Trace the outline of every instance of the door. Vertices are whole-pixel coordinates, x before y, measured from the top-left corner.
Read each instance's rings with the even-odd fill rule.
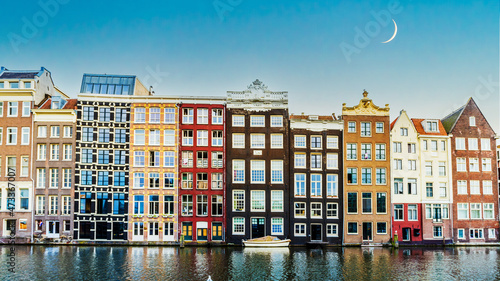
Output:
[[[149,225],[148,241],[159,241],[159,222],[150,222]]]
[[[47,237],[50,238],[59,238],[59,221],[48,221],[47,224],[47,231],[46,229]]]
[[[215,222],[213,223],[212,224],[212,240],[215,241],[221,241],[223,240],[222,233],[222,223],[220,222]]]
[[[163,240],[166,241],[174,241],[174,223],[172,222],[167,222],[164,224],[165,230],[164,228],[164,233]]]
[[[363,240],[371,241],[372,239],[372,223],[370,222],[363,222]]]
[[[314,241],[322,241],[322,225],[320,224],[311,224],[311,240]]]
[[[402,231],[402,237],[403,241],[410,241],[411,239],[411,228],[403,228]]]
[[[193,240],[192,227],[193,227],[192,222],[183,222],[182,225],[182,235],[184,236],[184,240],[187,241],[191,241]]]
[[[5,224],[4,229],[6,229],[4,236],[11,236],[9,235],[13,234],[13,237],[16,233],[16,220],[8,219],[6,221],[5,219]]]
[[[255,238],[264,237],[265,235],[265,219],[263,218],[253,218],[251,219],[252,225],[252,234],[251,238]]]
[[[134,222],[133,225],[133,235],[132,240],[135,241],[144,241],[144,223],[142,222]]]

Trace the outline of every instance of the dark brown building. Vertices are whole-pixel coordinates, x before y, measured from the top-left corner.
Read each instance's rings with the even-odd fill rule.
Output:
[[[342,132],[343,128],[342,121],[338,120],[332,116],[302,115],[290,115],[290,138],[289,142],[290,152],[290,235],[292,244],[320,243],[337,244],[342,244],[343,226],[343,175]]]
[[[287,92],[270,92],[261,81],[256,80],[245,91],[237,92],[229,91],[226,115],[226,161],[227,173],[226,188],[227,223],[226,240],[229,243],[241,244],[242,240],[272,235],[282,239],[289,236],[289,178],[288,174],[289,166],[288,97]]]

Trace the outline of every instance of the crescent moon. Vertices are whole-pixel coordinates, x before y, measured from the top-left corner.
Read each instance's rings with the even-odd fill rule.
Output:
[[[387,43],[393,40],[395,37],[397,33],[397,25],[395,21],[394,20],[393,18],[392,20],[394,23],[395,29],[394,33],[390,39],[384,42],[380,42],[383,43]]]

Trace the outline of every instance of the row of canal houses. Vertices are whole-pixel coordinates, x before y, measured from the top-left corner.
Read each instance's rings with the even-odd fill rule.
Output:
[[[350,107],[343,103],[341,116],[295,115],[288,112],[288,93],[271,91],[258,79],[242,91],[228,91],[225,97],[161,96],[146,88],[135,76],[84,74],[78,99],[72,99],[54,85],[50,72],[45,68],[35,71],[14,71],[1,67],[0,72],[0,231],[3,242],[15,236],[18,243],[42,241],[147,242],[177,243],[181,242],[241,244],[241,240],[269,235],[291,239],[293,244],[384,244],[397,237],[400,244],[426,244],[498,242],[499,231],[498,182],[495,133],[472,98],[462,107],[442,119],[410,118],[403,109],[391,124],[388,105],[377,107],[365,91],[358,105]]]

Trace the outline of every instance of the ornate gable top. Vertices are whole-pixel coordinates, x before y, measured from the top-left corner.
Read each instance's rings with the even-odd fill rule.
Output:
[[[343,104],[342,111],[342,115],[370,115],[385,116],[389,116],[389,104],[386,104],[384,108],[382,108],[373,104],[372,100],[368,98],[368,93],[365,89],[363,93],[363,97],[360,101],[359,104],[352,107],[347,107],[345,102]]]

